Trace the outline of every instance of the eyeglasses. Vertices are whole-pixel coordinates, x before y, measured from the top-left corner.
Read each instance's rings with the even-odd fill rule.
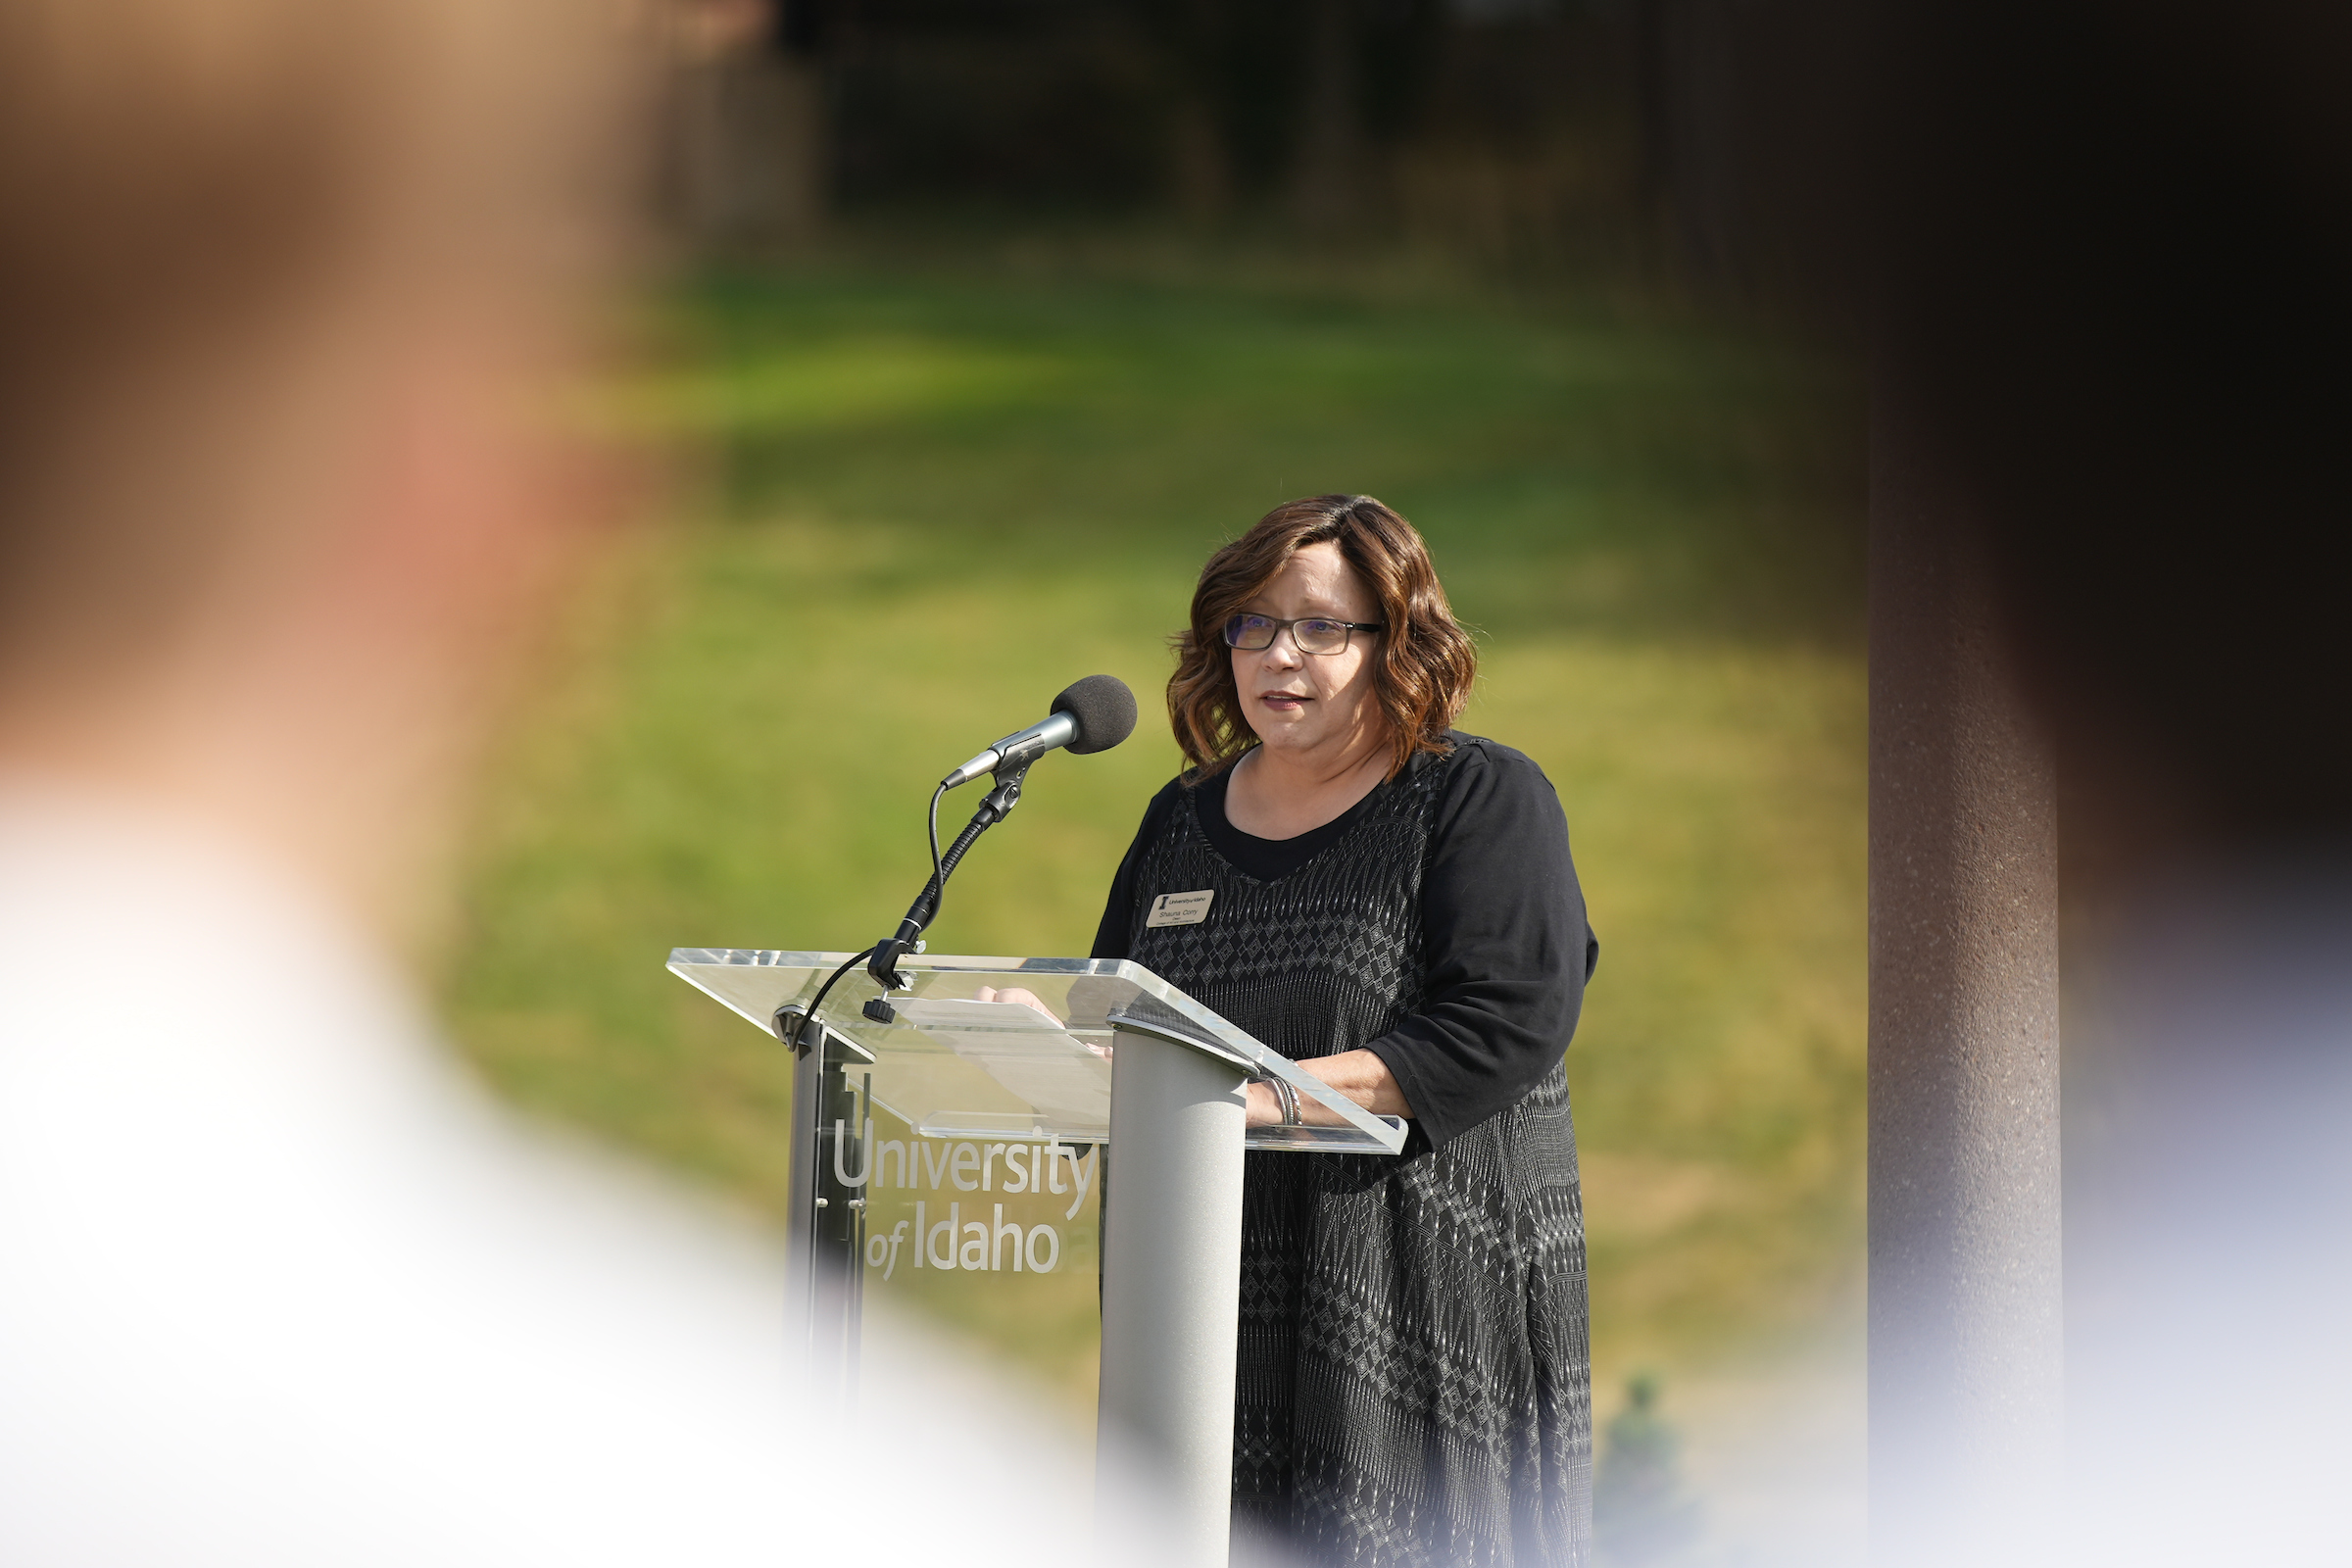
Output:
[[[1224,638],[1229,647],[1242,651],[1262,651],[1271,647],[1282,628],[1289,628],[1294,642],[1301,654],[1324,656],[1339,654],[1348,648],[1353,632],[1376,633],[1386,629],[1382,623],[1356,623],[1317,617],[1285,620],[1257,614],[1236,614],[1223,625]]]

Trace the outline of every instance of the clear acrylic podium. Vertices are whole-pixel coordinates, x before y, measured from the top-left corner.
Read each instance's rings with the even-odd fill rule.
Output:
[[[1118,960],[941,956],[901,959],[912,990],[891,994],[892,1023],[863,1017],[860,1006],[880,993],[858,965],[826,998],[822,1031],[793,1027],[846,954],[677,949],[668,968],[763,1030],[809,1039],[795,1062],[790,1239],[815,1376],[855,1378],[866,1283],[986,1273],[994,1280],[1073,1270],[1095,1254],[1090,1210],[1114,1189],[1101,1240],[1100,1441],[1129,1443],[1172,1494],[1187,1534],[1185,1560],[1227,1561],[1244,1150],[1397,1153],[1405,1124],[1370,1114],[1140,965]],[[1295,1087],[1310,1125],[1245,1128],[1245,1085],[1279,1078]],[[982,988],[1024,988],[1055,1015],[1051,1019],[1025,1004],[978,1000]]]

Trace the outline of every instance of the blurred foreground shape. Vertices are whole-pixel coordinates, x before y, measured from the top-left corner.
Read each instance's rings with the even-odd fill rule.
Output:
[[[915,1348],[868,1388],[923,1420],[876,1434],[810,1396],[784,1333],[785,1279],[771,1240],[725,1211],[515,1119],[460,1067],[425,1013],[410,964],[447,929],[453,857],[484,752],[530,690],[560,608],[638,520],[645,476],[579,417],[626,281],[648,46],[612,8],[560,1],[0,0],[0,1557],[13,1564],[773,1564],[798,1550],[914,1562],[951,1538],[965,1560],[1156,1555],[1152,1495],[1074,1462],[1021,1399]]]
[[[2336,1415],[2352,1391],[2352,1354],[2318,1304],[2343,1291],[2352,1012],[2343,949],[2352,815],[2352,738],[2329,717],[2341,705],[2340,586],[2352,562],[2352,485],[2339,454],[2352,395],[2337,368],[2352,352],[2352,125],[2347,19],[2338,8],[2267,0],[2218,13],[2186,4],[1935,4],[1897,14],[1878,63],[1878,374],[1892,416],[1875,426],[1881,464],[1903,471],[1874,497],[1874,546],[1888,544],[1886,650],[1942,637],[1946,669],[1979,684],[1937,701],[1934,666],[1898,663],[1873,707],[1914,740],[1913,701],[1950,748],[1942,784],[1899,801],[1928,759],[1876,754],[1873,802],[1914,806],[1873,845],[1918,858],[1874,867],[1874,931],[1898,935],[1895,1004],[1930,1003],[1941,1019],[1873,1009],[1873,1550],[1894,1561],[2335,1562],[2352,1539],[2330,1476],[2348,1456]],[[2067,1028],[2064,1389],[2057,1366],[2051,986],[2053,889],[2063,894]],[[1950,631],[1901,623],[1943,573]],[[1881,1342],[1881,1285],[1902,1317]]]

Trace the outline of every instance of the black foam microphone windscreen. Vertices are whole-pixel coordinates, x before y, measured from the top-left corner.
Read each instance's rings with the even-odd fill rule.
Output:
[[[1112,675],[1095,674],[1074,683],[1054,698],[1050,711],[1069,713],[1078,723],[1080,733],[1066,748],[1077,755],[1104,751],[1123,742],[1134,731],[1138,714],[1136,699],[1128,686]]]

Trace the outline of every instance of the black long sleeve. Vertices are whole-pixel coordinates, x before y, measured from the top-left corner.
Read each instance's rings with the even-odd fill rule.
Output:
[[[1426,1140],[1438,1146],[1516,1102],[1560,1060],[1577,1025],[1584,988],[1598,956],[1570,854],[1566,823],[1555,793],[1538,765],[1524,755],[1482,738],[1455,735],[1457,747],[1428,840],[1420,911],[1424,935],[1425,1005],[1396,1029],[1366,1044],[1393,1071]],[[1156,795],[1115,879],[1093,953],[1097,957],[1126,957],[1136,904],[1135,869],[1145,847],[1165,830],[1167,815],[1183,804],[1183,788],[1173,783]],[[1222,791],[1201,808],[1222,816]]]
[[[1573,1035],[1597,952],[1570,853],[1566,822],[1555,792],[1532,759],[1490,741],[1460,736],[1461,751],[1441,799],[1427,853],[1421,903],[1425,950],[1425,1004],[1395,1030],[1366,1044],[1393,1071],[1424,1136],[1437,1147],[1513,1104],[1560,1061]]]

